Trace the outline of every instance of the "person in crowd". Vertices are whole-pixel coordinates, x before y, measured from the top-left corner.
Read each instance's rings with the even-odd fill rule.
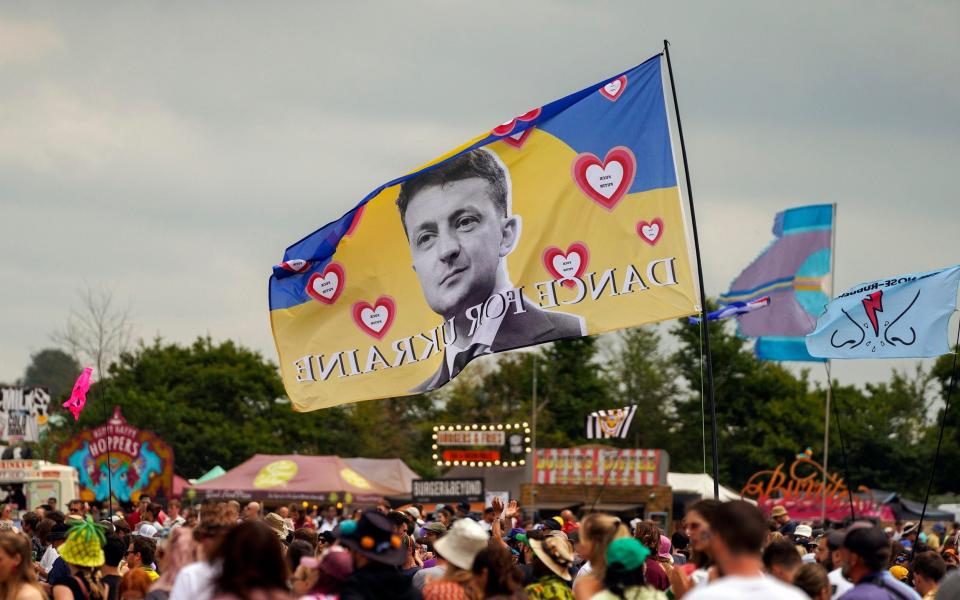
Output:
[[[259,502],[251,501],[244,507],[243,512],[242,520],[255,520],[260,518],[261,506]]]
[[[905,600],[920,599],[912,589],[888,575],[884,570],[890,555],[890,543],[882,530],[866,522],[857,522],[848,527],[843,539],[840,556],[844,576],[854,583],[854,587],[841,597],[845,600],[868,600],[892,598],[901,598]]]
[[[928,551],[917,554],[913,562],[912,569],[915,589],[924,600],[932,600],[936,597],[939,584],[946,574],[946,563],[940,555],[933,551]]]
[[[348,549],[353,560],[354,570],[341,586],[341,600],[378,600],[382,599],[415,600],[421,597],[420,592],[413,587],[409,578],[405,577],[397,569],[404,561],[405,557],[400,537],[394,534],[392,525],[385,515],[376,510],[367,510],[362,513],[359,520],[342,523],[338,529],[338,543]]]
[[[100,567],[106,562],[101,542],[104,537],[102,526],[95,524],[89,517],[71,527],[66,541],[59,549],[60,556],[69,566],[70,576],[60,579],[52,588],[52,600],[106,600],[107,590],[103,582]]]
[[[454,509],[446,505],[445,506],[439,507],[435,513],[435,520],[446,528],[449,529],[454,519],[455,514]]]
[[[492,529],[492,524],[496,517],[494,507],[485,507],[481,520],[479,522],[480,525],[485,531],[490,532]]]
[[[703,499],[688,506],[684,518],[684,533],[690,541],[690,561],[696,568],[690,576],[691,583],[697,585],[707,581],[713,562],[711,550],[712,535],[710,530],[709,521],[718,508],[723,504],[719,501],[712,499]]]
[[[640,541],[650,552],[646,560],[646,564],[644,576],[646,583],[663,592],[670,587],[669,577],[663,563],[657,560],[660,544],[661,532],[658,526],[653,521],[641,521],[635,526],[634,537]]]
[[[301,563],[302,557],[313,557],[315,553],[314,549],[307,541],[300,539],[294,539],[286,549],[285,557],[289,573],[294,573]]]
[[[150,497],[146,495],[141,495],[138,500],[136,509],[132,512],[125,514],[124,518],[131,528],[135,528],[139,523],[143,514],[147,509],[151,501]]]
[[[160,570],[160,577],[152,584],[145,600],[168,600],[170,593],[173,588],[177,576],[183,568],[197,560],[197,546],[190,531],[183,528],[174,529],[169,537],[163,540],[157,552]]]
[[[412,579],[415,575],[423,566],[423,559],[420,550],[413,537],[404,533],[401,537],[401,543],[405,553],[405,562],[400,566],[400,570],[403,575]]]
[[[336,505],[329,505],[324,509],[322,517],[317,528],[318,532],[334,531],[339,523],[338,513]]]
[[[170,594],[170,600],[211,600],[215,580],[221,569],[221,563],[218,558],[220,546],[229,530],[233,527],[235,522],[231,522],[224,507],[211,507],[203,512],[201,520],[192,533],[199,548],[199,560],[182,568],[176,578]]]
[[[491,540],[474,558],[472,569],[474,587],[480,598],[502,600],[519,600],[523,598],[522,576],[519,570],[513,562],[510,551],[504,546]]]
[[[831,599],[835,600],[839,598],[854,586],[842,573],[841,552],[843,540],[843,531],[834,530],[829,532],[824,536],[823,543],[827,553],[820,552],[818,561],[828,572],[828,579],[830,583],[831,593]]]
[[[101,579],[107,590],[107,600],[119,600],[119,588],[122,577],[120,576],[118,568],[120,563],[124,558],[128,546],[116,533],[107,535],[103,548],[104,554],[104,563],[101,569],[102,575]]]
[[[433,548],[437,540],[447,532],[447,528],[444,524],[437,522],[426,524],[423,529],[425,543],[432,548]]]
[[[130,569],[140,569],[144,571],[152,582],[157,580],[159,576],[154,567],[156,551],[156,544],[154,540],[143,536],[135,536],[131,536],[125,558],[127,565]]]
[[[317,535],[317,542],[315,548],[315,553],[318,557],[327,549],[333,546],[336,541],[335,533],[328,531],[329,532],[324,532]],[[303,531],[310,531],[308,530],[300,530]]]
[[[573,593],[567,582],[572,580],[569,569],[573,562],[573,551],[569,542],[563,537],[555,535],[546,535],[542,539],[528,538],[529,546],[532,553],[530,557],[532,574],[534,582],[526,586],[525,591],[530,600],[574,600]]]
[[[623,537],[613,540],[607,547],[605,559],[606,566],[603,583],[603,589],[591,596],[591,600],[665,600],[666,595],[647,584],[644,577],[645,563],[651,551],[635,538]]]
[[[51,530],[51,534],[47,538],[51,540],[51,546],[57,550],[57,554],[52,566],[46,576],[46,582],[49,586],[53,586],[60,582],[63,578],[69,578],[71,574],[69,566],[59,554],[59,550],[66,542],[70,527],[64,523],[56,523]]]
[[[26,537],[12,532],[1,532],[0,537],[0,597],[4,600],[45,600],[46,595],[38,584],[36,575],[31,558],[32,549],[30,540]]]
[[[38,562],[35,566],[38,574],[41,579],[45,580],[53,566],[59,555],[57,548],[65,542],[66,538],[66,533],[68,529],[52,519],[44,518],[37,524],[37,535],[43,549]]]
[[[603,583],[606,565],[606,553],[608,545],[615,539],[623,537],[629,537],[629,531],[619,518],[600,513],[590,513],[585,517],[580,525],[577,553],[586,560],[578,572],[573,584],[574,595],[579,600],[587,600],[603,589]]]
[[[747,600],[764,600],[774,598],[782,600],[807,600],[806,595],[798,589],[763,575],[763,563],[761,557],[761,549],[767,532],[766,521],[759,509],[746,501],[736,500],[721,504],[710,517],[709,525],[712,538],[710,549],[721,576],[707,585],[698,586],[683,597],[687,600],[708,600],[732,598]]]
[[[333,546],[318,558],[304,557],[292,579],[294,596],[306,600],[338,600],[342,582],[352,573],[353,565],[349,552],[344,548],[337,546]]]
[[[455,522],[446,535],[437,541],[435,546],[437,553],[444,557],[447,564],[443,577],[431,580],[423,588],[423,600],[469,600],[472,596],[473,585],[473,563],[476,555],[488,545],[489,535],[477,522],[466,517]]]
[[[813,600],[830,600],[831,596],[831,587],[826,570],[821,564],[813,563],[807,563],[800,566],[794,575],[792,584],[804,592]]]
[[[67,517],[74,519],[81,519],[85,516],[84,503],[81,499],[73,499],[68,502],[67,509]]]
[[[785,539],[780,539],[769,544],[763,551],[762,559],[766,572],[784,583],[792,585],[796,572],[803,563],[801,557],[793,543]]]
[[[182,505],[180,501],[176,499],[172,499],[168,501],[165,519],[162,523],[162,526],[165,530],[170,531],[182,526],[186,523],[186,519],[181,514]]]
[[[142,570],[133,569],[128,571],[122,578],[119,587],[118,596],[119,600],[144,600],[151,585],[150,577]]]
[[[568,537],[570,533],[579,529],[580,524],[573,512],[568,509],[561,511],[560,516],[564,523],[561,529]]]
[[[35,511],[31,511],[24,514],[21,520],[21,526],[22,532],[30,538],[31,546],[31,556],[35,559],[43,555],[43,546],[37,534],[37,528],[41,519],[40,515]]]
[[[785,536],[793,535],[798,524],[792,520],[786,508],[781,505],[776,505],[771,512],[771,518],[777,523],[779,527],[778,531]]]
[[[674,564],[679,566],[687,563],[689,555],[689,540],[685,534],[680,531],[675,531],[670,539],[671,545],[671,552]]]
[[[311,546],[312,553],[316,553],[320,535],[316,529],[306,528],[301,528],[301,529],[294,531],[292,541],[300,540],[305,542]],[[295,568],[292,565],[291,568]]]
[[[282,544],[272,529],[259,521],[253,520],[240,523],[228,531],[218,549],[217,554],[221,567],[219,575],[215,578],[213,596],[215,600],[285,600],[289,598],[287,590],[289,571],[284,557]]]

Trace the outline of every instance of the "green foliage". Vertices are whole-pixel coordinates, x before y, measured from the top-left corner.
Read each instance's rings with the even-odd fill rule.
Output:
[[[55,400],[66,396],[71,390],[82,369],[81,365],[70,355],[62,350],[55,348],[48,348],[31,355],[31,360],[25,371],[22,385],[28,387],[45,387],[50,391],[51,397]]]

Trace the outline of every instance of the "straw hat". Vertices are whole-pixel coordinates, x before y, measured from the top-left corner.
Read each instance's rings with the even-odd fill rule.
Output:
[[[461,569],[468,570],[472,568],[474,559],[478,553],[488,545],[490,537],[488,533],[482,529],[478,523],[468,518],[457,520],[445,535],[433,543],[438,554],[449,563]]]
[[[573,562],[573,553],[569,542],[557,536],[548,536],[543,540],[529,539],[530,546],[537,557],[558,576],[565,580],[570,581],[572,578],[569,572],[569,568]]]
[[[264,522],[277,534],[281,541],[285,541],[290,532],[290,530],[281,516],[273,512],[269,512],[264,518]]]

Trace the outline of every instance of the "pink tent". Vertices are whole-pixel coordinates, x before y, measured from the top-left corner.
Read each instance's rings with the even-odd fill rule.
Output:
[[[400,459],[341,458],[336,456],[264,455],[258,454],[214,480],[194,487],[200,497],[219,499],[248,499],[262,501],[294,501],[331,502],[342,501],[348,504],[372,503],[386,496],[410,495],[413,480],[420,477]]]

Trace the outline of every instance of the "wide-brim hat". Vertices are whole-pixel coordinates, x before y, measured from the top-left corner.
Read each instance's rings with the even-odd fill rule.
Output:
[[[569,568],[573,562],[573,553],[568,542],[556,536],[549,536],[542,540],[530,539],[529,544],[536,556],[554,573],[566,581],[570,581],[572,578],[569,572]]]
[[[806,538],[808,539],[812,537],[812,528],[808,525],[798,525],[795,530],[793,534],[794,538]]]
[[[66,563],[81,567],[99,567],[105,564],[105,555],[101,544],[106,543],[102,527],[94,523],[89,516],[83,521],[78,521],[70,527],[66,542],[58,549],[60,556]]]
[[[264,521],[278,536],[284,542],[291,532],[291,531],[281,516],[276,513],[270,512],[264,517]]]
[[[788,514],[786,508],[781,505],[777,505],[772,509],[771,513],[771,517],[778,517],[783,516]]]
[[[435,550],[441,557],[449,563],[464,570],[471,570],[476,555],[488,545],[490,537],[488,533],[481,528],[479,524],[471,519],[462,519],[455,522],[447,533],[434,543]]]
[[[359,521],[347,520],[342,522],[337,528],[336,534],[340,544],[362,555],[371,560],[385,564],[397,566],[403,564],[406,559],[406,550],[402,545],[402,539],[393,532],[392,524],[385,516],[375,510],[367,510],[362,513]]]

